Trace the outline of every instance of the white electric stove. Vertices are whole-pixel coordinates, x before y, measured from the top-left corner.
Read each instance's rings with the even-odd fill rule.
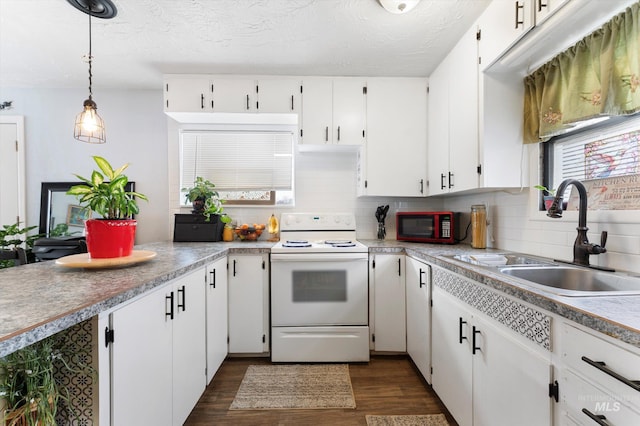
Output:
[[[272,362],[341,362],[369,360],[368,295],[368,248],[355,240],[356,230],[355,215],[349,214],[288,213],[281,216],[281,241],[271,249],[271,294]]]

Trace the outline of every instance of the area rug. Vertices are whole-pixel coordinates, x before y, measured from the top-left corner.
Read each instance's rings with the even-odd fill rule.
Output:
[[[368,426],[450,426],[443,414],[437,414],[435,415],[394,415],[390,416],[378,415],[366,415],[366,421]]]
[[[316,409],[339,408],[355,408],[356,406],[348,368],[348,364],[313,364],[309,365],[250,365],[247,370],[229,410],[278,409]]]

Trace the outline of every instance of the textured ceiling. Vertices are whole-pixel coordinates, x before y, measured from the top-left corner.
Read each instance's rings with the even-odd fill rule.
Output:
[[[409,14],[397,15],[385,11],[376,0],[114,0],[119,14],[112,20],[92,19],[94,87],[159,88],[163,73],[405,76],[427,76],[486,7],[490,0],[423,0]],[[66,0],[0,0],[0,87],[87,87],[87,67],[82,58],[88,51],[88,16],[72,7]]]

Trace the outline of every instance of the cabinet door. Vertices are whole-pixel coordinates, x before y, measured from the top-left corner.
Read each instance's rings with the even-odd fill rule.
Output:
[[[207,267],[206,288],[206,328],[207,336],[206,340],[207,350],[207,384],[211,381],[227,355],[228,308],[227,303],[228,294],[227,271],[227,258],[223,257]]]
[[[407,352],[427,382],[431,384],[431,316],[430,297],[431,285],[430,278],[431,274],[429,265],[411,258],[406,258],[406,265],[406,328]]]
[[[428,190],[430,196],[448,192],[449,154],[449,61],[448,56],[434,71],[429,78],[428,115],[428,147],[427,154]]]
[[[166,298],[171,292],[171,285],[153,291],[141,298],[111,313],[112,327],[114,331],[114,341],[111,349],[111,384],[112,388],[111,395],[112,425],[141,425],[146,424],[163,425],[170,424],[172,417],[172,322],[169,316],[172,308],[170,300]]]
[[[470,338],[473,342],[475,333],[476,350],[473,356],[473,412],[474,426],[509,425],[535,426],[552,424],[551,409],[552,400],[548,394],[548,387],[551,382],[551,370],[550,355],[545,357],[523,345],[513,337],[508,335],[507,331],[483,318],[475,316],[473,320],[473,327]]]
[[[478,44],[475,25],[465,34],[451,52],[448,58],[449,62],[449,69],[446,77],[450,80],[449,89],[449,162],[450,174],[448,178],[448,188],[450,192],[462,191],[478,187],[478,79]]]
[[[375,255],[371,262],[376,262],[373,267],[374,293],[374,319],[373,332],[375,337],[374,348],[377,351],[406,352],[406,325],[404,269],[404,255]]]
[[[333,97],[333,84],[331,78],[312,78],[303,80],[302,105],[302,136],[299,143],[311,145],[321,145],[333,143],[333,128],[332,119]]]
[[[268,79],[258,81],[258,111],[262,113],[300,113],[301,109],[301,104],[300,81],[293,79]]]
[[[167,112],[194,112],[211,111],[211,94],[210,83],[207,78],[190,78],[186,76],[182,77],[169,77],[165,79],[164,88],[164,110]]]
[[[206,386],[205,307],[205,288],[204,267],[176,280],[173,285],[175,305],[175,313],[173,323],[173,425],[182,425],[202,394]]]
[[[490,65],[501,56],[533,27],[534,23],[533,14],[533,0],[493,0],[480,17],[478,21],[481,31],[480,55],[482,59],[482,70]]]
[[[534,11],[535,17],[535,25],[539,25],[556,12],[565,4],[570,0],[533,0]]]
[[[264,296],[268,290],[268,272],[266,268],[266,259],[259,255],[236,255],[229,257],[229,331],[229,353],[262,353],[268,346],[268,337],[266,327],[268,323],[268,309],[264,308],[268,298]]]
[[[367,183],[365,194],[372,196],[426,196],[427,164],[427,79],[393,78],[374,78],[367,81],[367,110],[366,157]]]
[[[366,79],[345,77],[343,78],[335,78],[333,81],[333,139],[334,143],[344,145],[363,145],[365,140],[366,116],[366,99],[365,95]]]
[[[243,79],[226,79],[216,78],[213,82],[213,112],[255,112],[257,108],[257,88],[255,80]]]
[[[432,363],[433,367],[432,378],[432,384],[433,388],[460,426],[469,426],[473,425],[472,412],[472,389],[471,330],[471,315],[462,303],[434,285],[432,296],[433,301],[432,314]],[[501,390],[500,396],[510,391],[506,388]],[[504,423],[494,422],[493,425],[504,424],[519,424],[518,422],[512,423]]]

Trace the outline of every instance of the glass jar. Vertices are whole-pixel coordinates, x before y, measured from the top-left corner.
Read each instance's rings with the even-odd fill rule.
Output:
[[[222,237],[223,241],[228,242],[234,241],[233,240],[234,236],[234,232],[233,227],[229,225],[225,225],[223,229]]]
[[[483,249],[486,248],[486,244],[487,234],[486,236],[487,227],[486,206],[483,204],[471,205],[471,226],[472,230],[471,237],[471,248],[479,248]]]

